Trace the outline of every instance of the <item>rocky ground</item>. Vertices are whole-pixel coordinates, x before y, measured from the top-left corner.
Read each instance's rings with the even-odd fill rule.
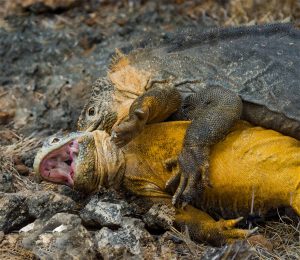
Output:
[[[0,0],[0,179],[0,252],[0,259],[96,259],[100,258],[165,259],[189,259],[195,257],[206,259],[243,259],[247,258],[276,259],[300,259],[300,225],[286,216],[278,218],[276,222],[265,222],[258,232],[270,240],[265,240],[258,236],[250,241],[243,241],[220,248],[215,248],[190,241],[187,234],[173,230],[164,230],[153,222],[164,222],[167,215],[159,215],[158,211],[164,212],[163,208],[144,209],[136,200],[112,191],[102,191],[89,197],[84,196],[66,187],[36,182],[32,170],[33,159],[37,149],[45,137],[57,131],[70,131],[76,129],[76,121],[88,94],[90,83],[96,78],[105,74],[109,61],[116,47],[126,49],[131,46],[137,46],[146,39],[156,43],[165,38],[170,32],[189,27],[205,28],[209,26],[263,23],[275,21],[290,21],[299,22],[300,12],[300,4],[298,0],[281,0],[261,1],[247,0],[191,1],[91,0],[87,1],[71,0]]]

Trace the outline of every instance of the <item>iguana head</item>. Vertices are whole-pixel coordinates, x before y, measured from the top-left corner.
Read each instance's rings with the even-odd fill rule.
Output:
[[[113,94],[114,88],[111,81],[105,77],[101,77],[94,82],[92,86],[92,93],[89,100],[84,107],[79,118],[77,125],[77,129],[80,131],[92,131],[97,129],[102,130],[109,132],[117,119],[117,114],[114,109],[113,102]]]
[[[77,132],[64,135],[58,134],[50,137],[44,142],[43,146],[36,156],[34,163],[34,172],[42,179],[53,182],[67,185],[77,190],[89,193],[96,190],[101,186],[118,188],[122,180],[123,175],[124,161],[122,152],[112,143],[108,134],[104,131],[95,131],[93,132]]]

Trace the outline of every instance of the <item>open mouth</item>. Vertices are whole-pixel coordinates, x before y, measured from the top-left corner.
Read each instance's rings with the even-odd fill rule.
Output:
[[[52,152],[45,157],[42,161],[40,167],[40,171],[41,177],[47,180],[57,183],[65,184],[73,188],[74,183],[75,167],[75,161],[78,155],[79,149],[79,145],[76,140],[72,140],[60,148]]]

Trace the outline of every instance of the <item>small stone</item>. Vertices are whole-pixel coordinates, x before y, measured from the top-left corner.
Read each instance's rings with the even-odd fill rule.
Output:
[[[149,210],[143,217],[144,222],[146,223],[148,227],[155,229],[159,229],[164,228],[165,230],[169,229],[169,227],[173,225],[173,222],[175,218],[175,210],[174,208],[164,204],[154,204]]]
[[[21,157],[18,155],[13,155],[12,157],[12,161],[13,161],[15,165],[23,163],[22,162]]]
[[[2,124],[6,124],[8,121],[13,115],[9,114],[11,113],[0,111],[0,125]]]
[[[263,248],[270,252],[274,251],[273,250],[273,244],[267,238],[262,235],[258,234],[259,235],[254,235],[248,238],[247,239],[250,245],[255,247],[258,246]]]
[[[26,176],[29,174],[29,168],[23,164],[17,164],[19,165],[15,165],[15,169],[17,170],[19,174]]]
[[[67,229],[67,226],[65,225],[60,225],[60,226],[56,228],[51,232],[61,232]]]
[[[117,230],[112,230],[106,227],[103,228],[95,234],[95,241],[98,251],[104,259],[109,259],[117,257],[123,257],[132,255],[139,256],[144,255],[143,251],[148,243],[153,242],[153,238],[144,227],[144,223],[138,219],[125,217],[121,223],[121,227]]]
[[[14,191],[13,184],[13,180],[12,173],[10,171],[2,169],[0,169],[0,192],[2,192],[9,193]]]
[[[31,231],[34,227],[34,223],[32,223],[28,224],[28,225],[24,227],[19,230],[19,233],[26,232],[27,232]]]
[[[113,228],[121,226],[122,219],[125,215],[129,214],[130,210],[127,202],[120,200],[114,200],[104,201],[100,198],[98,196],[94,196],[84,208],[80,211],[80,216],[86,225],[98,227],[102,227],[104,226]]]

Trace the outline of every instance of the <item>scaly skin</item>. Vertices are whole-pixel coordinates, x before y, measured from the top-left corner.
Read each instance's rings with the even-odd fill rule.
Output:
[[[199,208],[218,213],[224,217],[231,217],[247,216],[253,207],[253,213],[264,215],[269,209],[285,206],[291,206],[300,217],[300,142],[290,137],[284,136],[272,130],[268,130],[258,127],[252,127],[248,124],[241,121],[232,129],[225,139],[213,146],[210,158],[212,188],[208,188],[203,192],[202,199],[193,200],[194,207],[189,205],[185,208],[176,208],[175,224],[179,227],[187,226],[191,235],[195,240],[208,242],[218,245],[233,239],[246,237],[251,232],[233,227],[241,219],[216,221]],[[190,122],[169,122],[146,126],[143,133],[122,149],[118,149],[111,140],[108,134],[102,131],[87,132],[59,138],[55,144],[51,145],[53,137],[46,143],[36,157],[34,166],[37,174],[41,174],[40,168],[45,157],[72,140],[77,140],[79,144],[79,154],[75,161],[76,167],[74,181],[74,188],[89,193],[96,190],[101,186],[125,189],[134,194],[155,202],[162,202],[171,205],[172,195],[176,187],[169,187],[171,190],[166,191],[166,183],[177,171],[176,164],[170,164],[170,158],[176,157],[180,153],[183,143],[185,134]],[[167,168],[165,162],[169,163]]]
[[[217,29],[206,32],[190,32],[180,35],[156,48],[148,47],[131,51],[127,56],[119,52],[111,65],[106,78],[97,79],[93,87],[93,94],[83,110],[78,123],[79,130],[105,130],[112,135],[114,142],[121,148],[142,132],[146,124],[163,121],[171,116],[177,120],[193,120],[187,132],[182,150],[178,157],[179,171],[176,180],[181,180],[173,199],[174,204],[180,200],[188,202],[199,197],[210,183],[208,155],[212,146],[221,140],[240,116],[254,124],[273,129],[300,140],[300,72],[300,32],[291,25],[283,24],[271,25],[221,29]]]

